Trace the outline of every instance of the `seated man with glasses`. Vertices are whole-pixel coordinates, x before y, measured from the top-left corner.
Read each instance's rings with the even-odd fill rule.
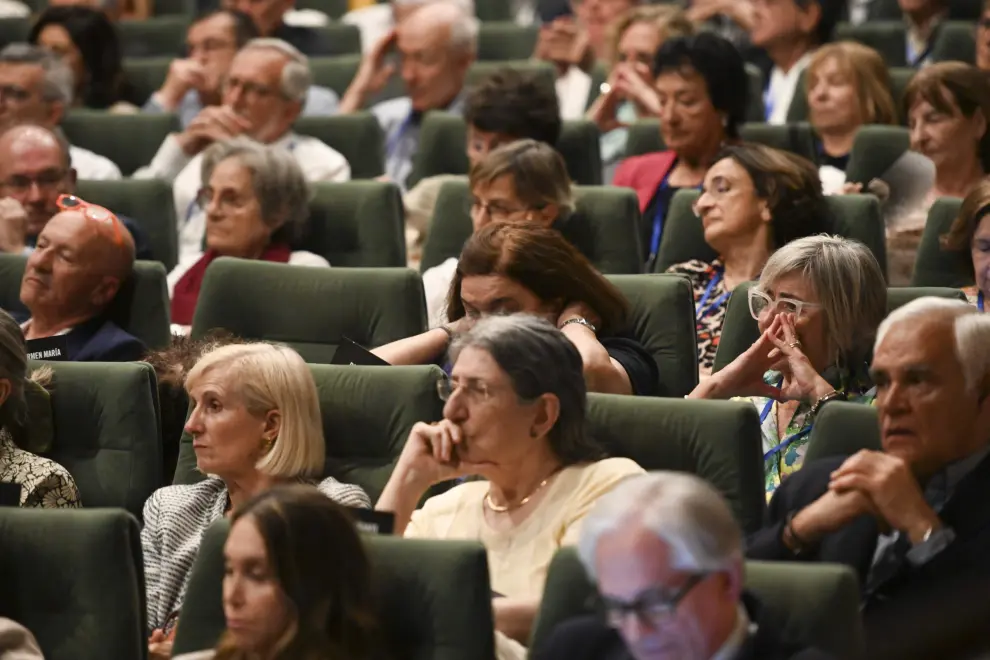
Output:
[[[252,39],[236,54],[222,87],[221,105],[205,107],[180,133],[167,136],[150,165],[135,172],[135,178],[158,178],[172,183],[177,216],[180,260],[201,253],[206,224],[205,210],[197,202],[202,170],[202,152],[212,144],[243,135],[258,142],[286,150],[295,158],[308,181],[346,181],[350,179],[350,166],[342,155],[316,138],[294,134],[292,126],[301,113],[312,80],[307,58],[289,44],[277,39]]]
[[[60,195],[75,194],[77,173],[70,159],[71,151],[63,136],[55,130],[37,124],[15,124],[0,133],[0,253],[28,253],[34,249],[38,236],[45,225],[59,211],[57,200]],[[145,232],[132,219],[117,216],[130,233],[135,245],[136,259],[152,259],[150,240]]]
[[[36,248],[28,257],[19,297],[31,316],[21,324],[27,341],[64,335],[67,358],[73,361],[94,361],[107,362],[140,360],[147,351],[143,343],[110,320],[108,310],[123,285],[133,273],[134,245],[129,233],[110,211],[64,194],[57,200],[61,211],[49,220],[38,237]]]
[[[658,660],[662,659],[721,660],[776,660],[784,658],[825,658],[831,656],[781,638],[781,626],[753,595],[744,591],[743,534],[724,498],[704,480],[686,473],[653,472],[627,479],[599,499],[584,521],[578,543],[580,560],[597,585],[606,613],[606,623],[593,616],[574,618],[559,625],[534,656],[537,660]]]
[[[784,478],[801,468],[817,413],[828,402],[838,399],[871,404],[876,394],[868,375],[868,362],[874,335],[887,310],[887,290],[882,271],[872,253],[860,242],[823,235],[796,239],[777,250],[767,261],[756,285],[749,292],[750,311],[760,330],[760,337],[748,350],[693,390],[689,398],[725,399],[738,398],[751,402],[759,413],[762,432],[766,491],[768,500]]]

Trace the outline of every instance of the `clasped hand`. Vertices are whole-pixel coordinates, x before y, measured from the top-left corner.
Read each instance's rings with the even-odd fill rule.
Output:
[[[446,419],[431,424],[422,422],[414,424],[395,469],[402,472],[412,484],[425,489],[437,483],[460,477],[476,474],[477,465],[466,459],[467,449],[465,432],[459,425]]]

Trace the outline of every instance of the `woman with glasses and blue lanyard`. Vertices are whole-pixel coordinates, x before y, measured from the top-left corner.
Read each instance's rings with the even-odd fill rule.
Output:
[[[866,372],[875,331],[886,314],[887,290],[882,271],[870,250],[856,241],[830,236],[813,236],[792,241],[775,252],[764,267],[759,282],[749,290],[749,309],[762,335],[744,354],[700,384],[689,398],[724,399],[730,398],[750,401],[760,414],[763,443],[766,492],[768,500],[782,480],[802,466],[814,421],[821,408],[833,400],[872,403],[876,393]]]
[[[748,93],[748,78],[742,58],[734,45],[722,37],[709,33],[675,38],[664,41],[655,58],[654,71],[660,122],[660,134],[665,150],[627,158],[619,167],[613,181],[613,185],[631,188],[636,191],[643,220],[641,228],[647,272],[651,272],[662,237],[664,221],[673,196],[681,188],[700,188],[707,171],[726,142],[738,140],[738,126],[745,119]]]
[[[831,222],[815,165],[801,157],[761,145],[744,144],[726,147],[706,175],[701,195],[694,204],[695,213],[702,223],[706,242],[718,255],[714,260],[696,259],[671,266],[666,272],[684,275],[692,281],[696,312],[696,325],[700,374],[704,377],[711,373],[731,292],[740,283],[757,278],[774,249],[796,239],[829,231]]]
[[[990,222],[986,222],[990,214],[990,181],[983,180],[964,198],[958,215],[946,235],[942,237],[942,249],[963,252],[969,252],[970,258],[960,258],[959,263],[961,268],[975,285],[962,288],[970,303],[976,305],[981,312],[985,311],[985,295],[990,292]]]

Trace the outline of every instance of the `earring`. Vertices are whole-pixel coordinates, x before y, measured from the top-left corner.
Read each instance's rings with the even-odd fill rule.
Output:
[[[266,439],[264,449],[264,453],[267,454],[271,452],[277,439],[277,436],[270,438]]]

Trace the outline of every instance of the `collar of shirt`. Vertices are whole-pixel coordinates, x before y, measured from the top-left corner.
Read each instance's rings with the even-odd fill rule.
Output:
[[[299,138],[298,135],[291,131],[288,131],[287,133],[277,140],[276,140],[269,145],[270,146],[283,148],[291,152],[293,151]]]
[[[784,123],[799,80],[802,73],[807,67],[815,51],[809,51],[802,56],[786,73],[775,64],[771,71],[767,93],[773,110],[769,118],[770,123]]]
[[[958,486],[990,453],[990,445],[987,446],[969,456],[954,462],[932,477],[925,489],[925,498],[938,512],[952,496]]]
[[[751,622],[745,607],[740,603],[737,610],[737,618],[735,627],[729,636],[720,648],[712,655],[710,660],[734,660],[738,655],[749,635],[755,632],[756,624]]]
[[[928,49],[929,42],[939,24],[942,22],[947,14],[947,11],[943,11],[931,19],[923,26],[914,23],[906,18],[907,29],[906,30],[906,38],[908,51],[920,55]],[[908,62],[907,64],[910,66],[914,63]]]
[[[30,318],[21,324],[22,332],[26,335],[30,327],[32,319]],[[49,336],[60,336],[65,335],[71,332],[75,328],[69,327]]]

